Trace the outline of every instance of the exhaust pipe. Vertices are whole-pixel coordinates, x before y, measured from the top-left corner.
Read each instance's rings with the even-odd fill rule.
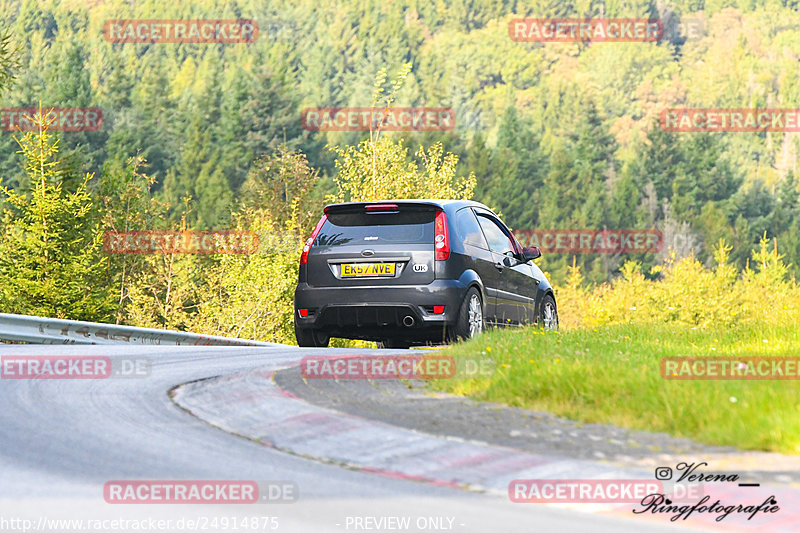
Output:
[[[412,316],[408,315],[403,318],[403,324],[407,327],[411,327],[415,324],[415,320]]]

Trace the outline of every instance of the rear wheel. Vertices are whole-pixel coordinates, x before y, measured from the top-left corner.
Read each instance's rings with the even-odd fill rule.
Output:
[[[556,304],[554,298],[549,294],[544,296],[541,306],[539,320],[539,324],[543,329],[553,331],[558,331],[558,318]]]
[[[295,323],[295,333],[298,346],[303,347],[328,347],[330,339],[330,337],[312,328],[298,328]]]
[[[481,297],[477,288],[471,287],[467,292],[459,311],[456,325],[451,329],[450,341],[474,338],[482,332],[485,324]]]

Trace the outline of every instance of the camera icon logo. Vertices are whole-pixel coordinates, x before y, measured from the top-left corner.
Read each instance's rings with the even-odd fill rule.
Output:
[[[657,467],[655,470],[655,479],[663,481],[672,479],[673,472],[670,467]]]

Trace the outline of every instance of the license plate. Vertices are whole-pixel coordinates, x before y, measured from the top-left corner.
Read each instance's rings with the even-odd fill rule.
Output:
[[[352,264],[341,264],[341,277],[368,277],[391,276],[395,276],[395,263],[356,263]]]

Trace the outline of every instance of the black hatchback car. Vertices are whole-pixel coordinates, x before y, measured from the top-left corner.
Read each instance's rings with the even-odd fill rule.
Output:
[[[379,202],[355,202],[328,205],[302,252],[295,298],[294,322],[297,341],[300,346],[313,347],[327,346],[331,337],[372,340],[387,348],[400,348],[418,344],[439,343],[476,336],[487,325],[507,326],[536,323],[547,329],[558,329],[556,303],[551,286],[542,272],[532,261],[542,255],[537,247],[523,248],[499,217],[482,203],[456,200],[388,200]]]

